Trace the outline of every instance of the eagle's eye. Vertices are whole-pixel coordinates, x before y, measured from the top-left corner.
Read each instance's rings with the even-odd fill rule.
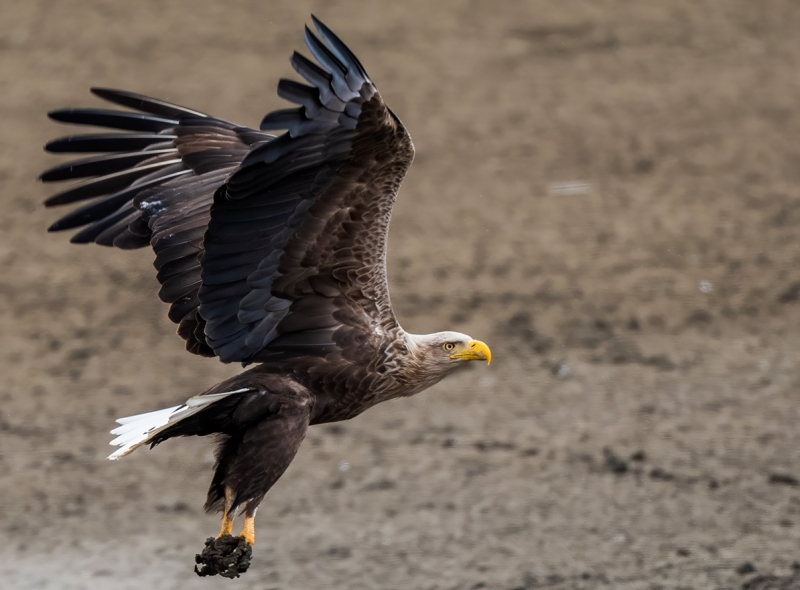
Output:
[[[445,343],[443,347],[446,351],[451,351],[455,348],[455,344],[451,342],[447,342],[449,343]]]

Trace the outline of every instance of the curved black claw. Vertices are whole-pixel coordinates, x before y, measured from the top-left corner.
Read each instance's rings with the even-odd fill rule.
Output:
[[[240,536],[225,535],[218,538],[209,537],[206,541],[203,551],[195,556],[196,565],[195,570],[196,574],[203,577],[217,575],[232,579],[238,577],[247,571],[251,563],[252,553],[252,547]]]

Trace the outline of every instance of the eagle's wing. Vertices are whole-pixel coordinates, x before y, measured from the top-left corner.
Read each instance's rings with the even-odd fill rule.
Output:
[[[44,149],[56,153],[104,153],[100,155],[68,162],[48,170],[39,177],[45,182],[86,179],[44,201],[47,207],[90,201],[52,224],[49,231],[60,231],[83,227],[70,240],[74,243],[94,243],[128,249],[152,245],[155,252],[161,299],[171,304],[169,317],[177,323],[195,314],[198,304],[197,293],[201,283],[199,256],[202,252],[202,239],[208,225],[214,192],[241,162],[252,146],[271,140],[274,136],[238,126],[174,104],[124,91],[96,88],[91,91],[104,99],[140,112],[97,109],[64,109],[48,113],[51,118],[60,122],[117,129],[122,132],[63,137],[49,142]],[[193,340],[192,352],[214,357],[213,351]]]
[[[321,67],[295,52],[291,59],[292,65],[312,86],[281,79],[277,93],[301,107],[269,113],[262,122],[261,130],[288,129],[285,134],[252,150],[226,184],[215,196],[209,227],[205,236],[199,313],[204,341],[224,361],[250,360],[261,361],[289,355],[341,353],[352,362],[366,362],[397,326],[389,301],[385,264],[387,231],[396,193],[413,157],[413,143],[399,120],[386,106],[357,58],[327,27],[314,18],[314,22],[327,47],[306,27],[305,41]]]
[[[386,106],[357,58],[325,25],[313,19],[324,44],[306,27],[306,43],[320,66],[295,52],[290,63],[311,85],[281,79],[277,94],[302,106],[266,115],[261,130],[288,129],[277,139],[192,112],[174,115],[163,130],[97,141],[83,137],[84,145],[111,151],[130,150],[140,158],[143,151],[165,150],[151,158],[109,172],[138,174],[142,165],[164,165],[118,190],[135,192],[135,196],[114,194],[96,203],[102,212],[77,216],[106,226],[93,235],[91,226],[76,236],[79,240],[115,243],[106,236],[121,231],[151,242],[157,253],[160,280],[171,301],[170,318],[180,322],[179,331],[192,352],[215,355],[222,360],[251,362],[305,355],[332,355],[360,364],[368,362],[397,328],[389,300],[385,266],[385,250],[389,219],[399,185],[413,158],[413,145],[401,122]],[[183,109],[135,96],[142,104],[126,104],[155,115],[142,119],[156,125],[156,118],[170,116],[154,108]],[[188,133],[190,146],[181,154],[181,133]],[[48,201],[52,205],[71,201],[61,194]],[[110,214],[102,204],[112,199],[117,207]],[[61,167],[44,174],[48,180],[67,168]],[[203,154],[193,166],[188,161],[193,154]],[[56,229],[65,228],[70,216],[56,224]],[[203,131],[192,135],[191,126]]]

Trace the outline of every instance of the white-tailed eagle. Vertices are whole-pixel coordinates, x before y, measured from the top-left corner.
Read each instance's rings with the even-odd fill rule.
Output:
[[[491,359],[489,347],[457,331],[415,336],[402,330],[390,305],[385,262],[387,233],[397,191],[414,155],[412,140],[400,120],[386,105],[360,62],[330,29],[314,18],[319,38],[306,27],[304,39],[317,64],[295,52],[290,63],[309,85],[283,79],[278,83],[278,95],[300,106],[267,114],[257,131],[167,102],[119,90],[92,88],[94,95],[132,110],[66,109],[48,113],[56,121],[118,130],[113,132],[64,137],[47,143],[46,150],[57,153],[100,153],[51,168],[40,176],[44,182],[84,179],[46,200],[47,207],[86,202],[50,226],[51,232],[80,228],[71,241],[132,249],[152,246],[162,300],[170,304],[169,314],[191,353],[254,366],[175,407],[119,419],[111,460],[123,457],[144,443],[153,446],[175,436],[220,434],[215,470],[204,508],[223,512],[220,539],[230,540],[234,516],[243,511],[245,519],[238,543],[248,550],[254,541],[254,516],[262,499],[292,461],[310,425],[350,419],[377,403],[417,393],[433,385],[466,361]],[[206,548],[229,561],[204,554],[198,573],[236,575],[247,567],[211,541]]]

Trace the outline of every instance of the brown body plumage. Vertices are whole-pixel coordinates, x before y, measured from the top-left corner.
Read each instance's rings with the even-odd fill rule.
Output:
[[[401,330],[390,305],[385,264],[388,227],[398,188],[413,159],[413,142],[399,119],[385,104],[358,60],[329,29],[314,19],[323,43],[306,28],[306,43],[320,66],[295,53],[291,64],[312,86],[281,79],[277,93],[301,107],[267,114],[258,132],[177,105],[121,91],[94,89],[96,95],[140,112],[73,109],[52,112],[50,117],[65,122],[110,127],[131,132],[70,137],[52,141],[46,147],[53,152],[109,152],[54,168],[41,175],[44,182],[96,176],[48,199],[49,206],[95,199],[53,224],[51,231],[84,227],[71,241],[131,248],[153,246],[161,295],[190,352],[226,361],[259,364],[174,408],[119,420],[116,459],[146,442],[154,445],[174,436],[222,434],[206,508],[224,511],[223,533],[230,528],[230,516],[242,507],[247,517],[244,536],[252,543],[252,518],[261,500],[290,463],[311,424],[348,419],[385,400],[415,394],[440,380],[465,360],[490,359],[487,346],[455,331],[416,337]],[[263,131],[287,129],[277,137]]]

